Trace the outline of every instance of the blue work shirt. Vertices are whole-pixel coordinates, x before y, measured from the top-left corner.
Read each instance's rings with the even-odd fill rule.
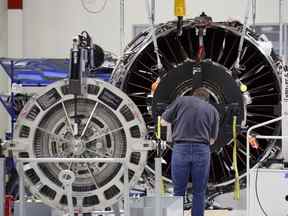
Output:
[[[215,107],[203,100],[198,97],[192,96],[180,96],[171,104],[170,104],[162,115],[162,118],[166,121],[172,124],[173,136],[173,143],[189,143],[210,144],[210,139],[216,140],[218,135],[219,125],[219,116],[218,112]]]

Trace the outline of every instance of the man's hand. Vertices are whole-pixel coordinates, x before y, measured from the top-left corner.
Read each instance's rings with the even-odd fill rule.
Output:
[[[158,79],[156,81],[152,83],[151,88],[151,94],[154,96],[156,89],[157,89],[160,82],[160,78],[156,78]]]
[[[215,139],[211,138],[210,139],[210,145],[213,145],[215,143]]]
[[[161,123],[160,121],[161,125],[162,126],[168,126],[169,123],[162,118],[161,119]]]

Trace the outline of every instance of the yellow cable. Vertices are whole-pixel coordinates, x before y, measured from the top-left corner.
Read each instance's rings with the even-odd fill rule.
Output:
[[[161,116],[158,116],[157,119],[157,125],[156,138],[159,140],[161,140]],[[161,175],[160,184],[160,194],[163,195],[165,194],[165,191],[164,184],[162,176]]]
[[[159,141],[161,138],[161,116],[158,116],[157,121],[157,128],[156,137]]]
[[[237,116],[233,116],[233,140],[234,144],[233,149],[233,164],[232,166],[235,172],[235,177],[234,194],[234,199],[236,200],[240,200],[240,182],[238,169],[237,160]]]

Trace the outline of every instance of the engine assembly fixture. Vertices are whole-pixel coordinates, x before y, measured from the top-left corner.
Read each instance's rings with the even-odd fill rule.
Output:
[[[135,183],[142,175],[147,157],[147,140],[143,139],[147,135],[145,122],[138,108],[128,96],[119,89],[106,82],[97,79],[87,78],[87,72],[100,66],[103,61],[102,49],[96,47],[87,32],[83,32],[78,38],[73,40],[73,46],[71,50],[70,79],[61,80],[49,85],[43,90],[29,100],[19,114],[15,128],[13,144],[11,148],[17,159],[18,158],[126,158],[130,184]],[[45,203],[52,207],[67,211],[68,201],[64,184],[58,178],[62,172],[74,172],[75,180],[72,185],[72,200],[75,212],[84,213],[104,209],[113,205],[121,199],[124,188],[123,165],[119,164],[98,163],[25,163],[23,167],[26,183],[32,193],[38,197]]]
[[[279,79],[278,64],[281,68],[281,63],[272,50],[262,45],[266,43],[260,36],[248,29],[244,38],[243,48],[240,57],[240,67],[235,67],[238,54],[238,49],[243,25],[236,21],[226,22],[213,22],[211,18],[204,14],[194,19],[184,20],[181,37],[178,33],[177,22],[170,22],[158,25],[156,29],[158,49],[163,67],[162,71],[157,69],[157,57],[155,53],[150,29],[139,34],[126,48],[124,57],[118,64],[112,75],[112,83],[121,89],[133,100],[140,110],[145,120],[147,127],[155,127],[154,114],[158,104],[170,104],[177,96],[186,95],[189,91],[201,86],[205,87],[210,93],[210,101],[218,110],[221,118],[219,138],[212,147],[212,152],[209,184],[211,190],[230,190],[229,186],[234,180],[234,172],[232,168],[232,128],[231,111],[235,106],[239,107],[238,114],[238,125],[242,125],[237,134],[238,146],[237,154],[238,168],[242,178],[246,173],[246,158],[245,149],[246,135],[245,128],[274,118],[281,115],[281,85]],[[275,141],[261,140],[258,148],[252,148],[251,164],[254,165],[268,157],[275,157],[281,148]],[[170,146],[162,155],[167,163],[163,168],[163,174],[170,183],[170,161],[172,147]],[[273,124],[260,129],[256,133],[275,135],[280,133],[279,124]],[[149,170],[153,171],[153,158],[155,153],[151,152],[148,159]],[[160,82],[154,93],[151,88],[155,82]]]

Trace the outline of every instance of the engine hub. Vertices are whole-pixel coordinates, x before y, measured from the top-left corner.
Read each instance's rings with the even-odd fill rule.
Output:
[[[27,157],[38,158],[45,157],[70,158],[127,158],[129,173],[130,184],[134,183],[141,177],[146,161],[147,153],[138,146],[145,144],[146,126],[140,112],[135,104],[121,91],[108,83],[93,79],[87,79],[87,95],[75,98],[69,91],[67,80],[58,81],[49,86],[37,96],[33,97],[22,110],[17,121],[14,139],[17,143],[13,150],[17,157]],[[111,206],[120,199],[123,193],[123,166],[119,164],[103,163],[71,163],[28,163],[24,164],[25,181],[31,192],[49,205],[63,210],[67,209],[67,199],[64,188],[63,182],[59,181],[58,176],[64,170],[74,171],[75,177],[72,187],[72,193],[74,206],[77,212],[90,212]]]
[[[229,124],[231,120],[228,110],[230,104],[238,104],[240,108],[240,112],[238,122],[241,123],[244,119],[244,105],[241,92],[239,87],[231,76],[231,72],[223,66],[207,60],[198,65],[191,61],[183,62],[185,63],[179,65],[174,69],[168,72],[162,79],[154,95],[152,111],[155,112],[157,103],[164,103],[168,104],[175,100],[177,96],[188,94],[190,90],[195,89],[195,84],[194,80],[196,75],[193,72],[193,68],[200,67],[201,79],[202,83],[201,86],[206,88],[210,94],[210,103],[214,105],[218,111],[220,118],[220,137],[212,147],[212,151],[220,151],[222,147],[232,140],[231,124]]]

